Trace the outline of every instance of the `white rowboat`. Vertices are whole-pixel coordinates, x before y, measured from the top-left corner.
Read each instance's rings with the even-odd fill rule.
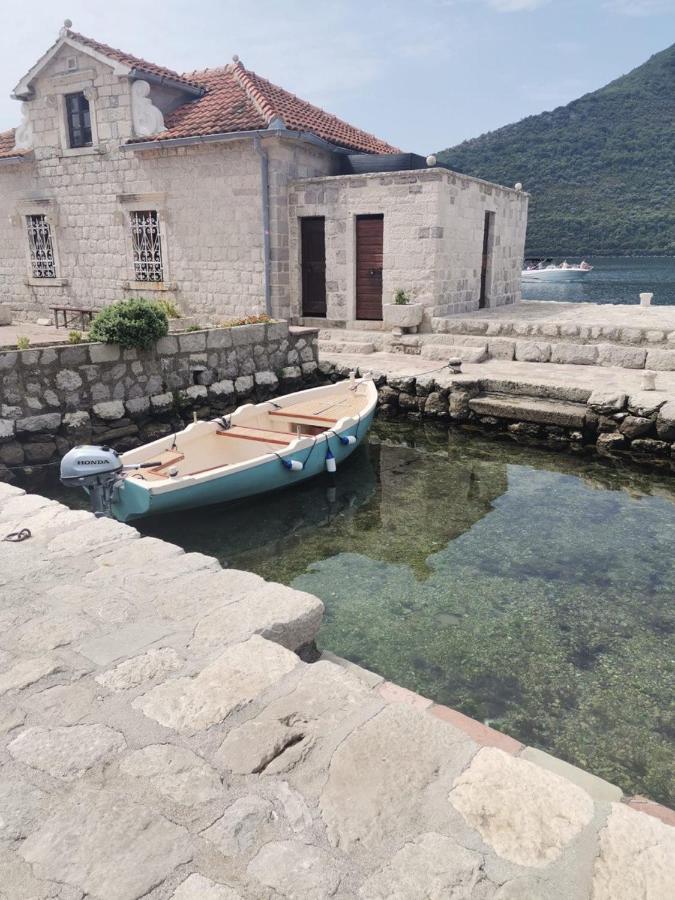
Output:
[[[282,488],[315,476],[326,470],[331,471],[352,453],[366,437],[374,416],[378,393],[371,379],[352,379],[332,385],[306,390],[261,403],[241,406],[228,416],[210,421],[197,421],[181,431],[120,455],[106,447],[78,447],[68,452],[61,462],[61,480],[66,485],[83,487],[91,497],[95,513],[125,521],[145,516],[224,502]]]

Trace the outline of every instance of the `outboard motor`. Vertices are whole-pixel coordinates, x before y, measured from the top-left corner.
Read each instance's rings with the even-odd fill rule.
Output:
[[[121,482],[119,475],[124,468],[121,460],[116,451],[106,446],[82,445],[72,449],[62,458],[60,468],[60,480],[66,487],[82,487],[90,497],[93,511],[97,517],[112,515],[112,505],[117,487]]]

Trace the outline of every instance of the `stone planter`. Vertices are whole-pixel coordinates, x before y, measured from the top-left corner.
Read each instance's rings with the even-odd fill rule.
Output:
[[[383,320],[386,327],[392,330],[394,334],[400,335],[406,331],[416,332],[419,325],[421,324],[423,316],[423,306],[419,304],[387,304],[383,306]]]

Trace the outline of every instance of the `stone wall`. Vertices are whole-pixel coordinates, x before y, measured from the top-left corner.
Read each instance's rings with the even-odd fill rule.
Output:
[[[36,79],[36,97],[25,105],[33,133],[33,158],[0,167],[0,302],[10,305],[15,320],[33,320],[47,312],[51,303],[98,307],[127,296],[166,297],[178,303],[186,314],[228,318],[264,311],[264,278],[261,167],[251,139],[186,147],[132,151],[119,147],[132,136],[130,82],[99,60],[65,47]],[[271,202],[272,296],[274,313],[281,316],[288,309],[287,212],[285,185],[289,179],[328,173],[334,164],[331,152],[271,136],[261,142],[268,155]],[[156,288],[134,281],[128,212],[134,209],[158,209],[162,234],[164,284]],[[62,101],[64,90],[88,90],[95,128],[94,147],[70,151],[64,144]],[[57,279],[32,279],[30,270],[25,217],[32,214],[46,214],[52,226],[57,262]],[[78,58],[78,71],[66,74],[65,56]]]
[[[485,212],[495,213],[487,284],[488,306],[496,306],[520,300],[520,281],[527,220],[528,195],[439,168],[419,171],[305,179],[291,184],[289,196],[292,313],[301,315],[300,218],[307,216],[325,216],[326,244],[327,320],[332,321],[356,320],[355,271],[355,217],[364,214],[384,214],[383,302],[391,302],[396,289],[403,289],[426,307],[430,315],[477,310],[479,300]]]
[[[153,351],[123,350],[118,346],[97,343],[0,352],[0,479],[3,467],[45,463],[60,457],[71,446],[87,442],[110,443],[122,451],[185,426],[196,410],[201,418],[224,413],[247,401],[256,401],[315,382],[317,375],[317,331],[310,329],[290,328],[283,322],[173,334],[159,340]]]

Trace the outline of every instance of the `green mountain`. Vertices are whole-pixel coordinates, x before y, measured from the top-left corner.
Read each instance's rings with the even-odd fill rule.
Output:
[[[532,195],[527,244],[528,253],[564,255],[619,254],[675,254],[675,44],[626,75],[563,107],[531,117],[440,152],[438,158],[455,170],[507,185],[520,181]]]

